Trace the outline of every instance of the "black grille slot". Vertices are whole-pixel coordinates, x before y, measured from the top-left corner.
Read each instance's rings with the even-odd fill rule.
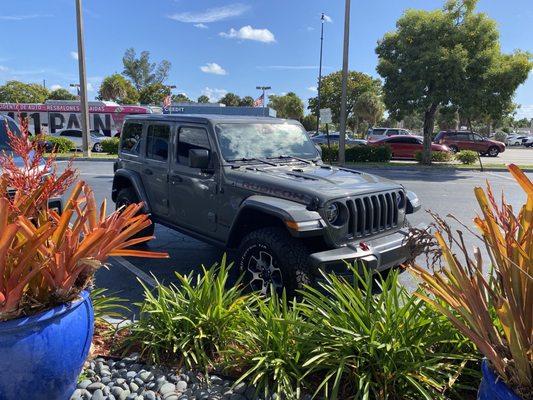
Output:
[[[364,237],[391,229],[398,225],[399,212],[398,207],[398,198],[402,195],[398,192],[388,192],[384,193],[362,196],[353,199],[349,199],[346,203],[350,214],[350,219],[348,225],[349,233],[352,238]]]

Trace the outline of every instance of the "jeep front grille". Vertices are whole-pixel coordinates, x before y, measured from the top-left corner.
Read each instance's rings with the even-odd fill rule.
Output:
[[[399,222],[399,212],[400,208],[405,208],[405,196],[403,192],[399,191],[386,192],[362,196],[348,199],[346,203],[349,211],[348,233],[351,238],[358,238],[376,234],[397,227]]]

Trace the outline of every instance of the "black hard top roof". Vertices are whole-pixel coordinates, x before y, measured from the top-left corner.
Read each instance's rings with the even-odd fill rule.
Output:
[[[297,121],[292,120],[269,117],[245,116],[222,115],[204,114],[139,114],[137,115],[130,115],[126,116],[125,121],[161,121],[182,122],[205,123],[269,123],[273,124],[278,123],[296,123]]]

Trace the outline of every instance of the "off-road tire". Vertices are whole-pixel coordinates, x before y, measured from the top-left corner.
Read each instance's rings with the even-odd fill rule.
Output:
[[[122,189],[118,192],[116,203],[116,210],[123,206],[128,206],[129,204],[138,203],[140,200],[137,195],[135,191],[131,187],[127,187]],[[132,237],[135,238],[144,237],[147,236],[153,236],[155,228],[155,224],[152,222],[152,224],[138,233]]]
[[[498,156],[500,152],[497,146],[492,146],[488,149],[487,154],[490,157],[496,157]]]
[[[302,289],[304,285],[309,285],[313,283],[313,278],[309,271],[308,260],[309,252],[306,246],[300,241],[292,237],[285,229],[278,227],[269,227],[253,231],[244,237],[239,247],[237,254],[236,262],[239,272],[243,274],[245,289],[250,290],[255,289],[250,285],[252,276],[248,269],[251,256],[260,251],[270,253],[277,267],[281,272],[282,287],[277,288],[279,293],[283,287],[289,296],[295,296],[298,289]]]

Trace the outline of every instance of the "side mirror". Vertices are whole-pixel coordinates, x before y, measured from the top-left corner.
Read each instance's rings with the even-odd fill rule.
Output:
[[[210,156],[210,152],[205,149],[189,149],[189,167],[193,168],[202,169],[207,169],[209,165]]]

